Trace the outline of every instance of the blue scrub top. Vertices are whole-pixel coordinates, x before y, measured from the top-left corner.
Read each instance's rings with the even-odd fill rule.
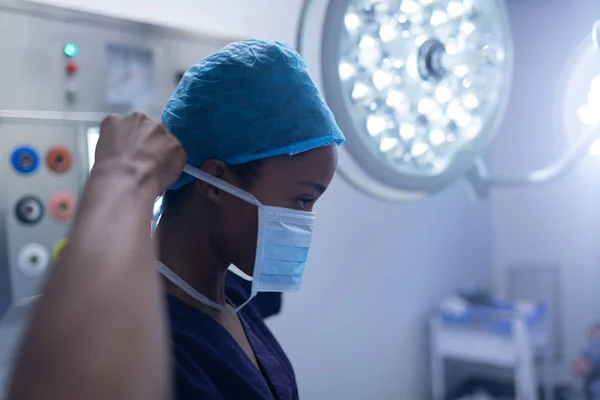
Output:
[[[298,399],[298,392],[294,371],[284,352],[264,322],[265,317],[278,313],[281,303],[281,293],[261,293],[238,313],[261,370],[257,369],[235,340],[224,327],[210,317],[171,295],[167,295],[167,300],[174,356],[175,400],[289,400]],[[229,272],[226,283],[226,296],[231,305],[236,306],[243,303],[250,293],[250,283]]]

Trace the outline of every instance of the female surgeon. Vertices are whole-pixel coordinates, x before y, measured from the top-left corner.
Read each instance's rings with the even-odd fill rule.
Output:
[[[164,276],[174,359],[175,390],[177,399],[286,400],[299,398],[293,369],[283,350],[265,324],[255,296],[259,292],[282,292],[299,290],[315,221],[313,208],[332,180],[337,164],[337,151],[344,138],[333,116],[308,73],[305,63],[292,48],[281,42],[249,40],[231,44],[190,68],[163,110],[162,121],[167,130],[180,140],[189,160],[184,173],[166,192],[154,236],[158,250],[157,269]],[[232,264],[253,278],[250,284],[227,270]]]

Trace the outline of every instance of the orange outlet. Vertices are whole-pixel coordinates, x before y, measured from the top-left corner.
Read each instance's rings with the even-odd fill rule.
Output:
[[[54,172],[60,174],[65,173],[71,168],[73,161],[73,157],[71,151],[67,148],[63,146],[55,146],[50,148],[46,154],[46,163],[49,169]]]
[[[60,222],[65,222],[69,220],[73,215],[75,211],[75,197],[69,193],[63,192],[54,195],[50,200],[48,210],[51,216],[56,220]]]

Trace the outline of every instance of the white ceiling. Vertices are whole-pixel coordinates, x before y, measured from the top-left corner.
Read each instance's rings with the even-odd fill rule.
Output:
[[[58,5],[107,15],[177,27],[204,33],[244,38],[251,37],[255,38],[287,41],[293,43],[295,39],[295,31],[301,6],[301,0],[121,0],[29,0],[34,2]]]

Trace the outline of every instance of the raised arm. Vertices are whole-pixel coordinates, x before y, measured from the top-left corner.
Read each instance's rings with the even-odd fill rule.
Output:
[[[150,235],[150,225],[154,200],[181,172],[185,163],[185,154],[179,142],[160,125],[137,113],[126,117],[109,116],[102,124],[96,155],[96,162],[85,188],[69,240],[50,276],[35,311],[18,356],[10,388],[9,400],[55,399],[66,400],[96,399],[131,400],[166,399],[170,397],[170,359],[160,283],[153,266],[154,250]]]

